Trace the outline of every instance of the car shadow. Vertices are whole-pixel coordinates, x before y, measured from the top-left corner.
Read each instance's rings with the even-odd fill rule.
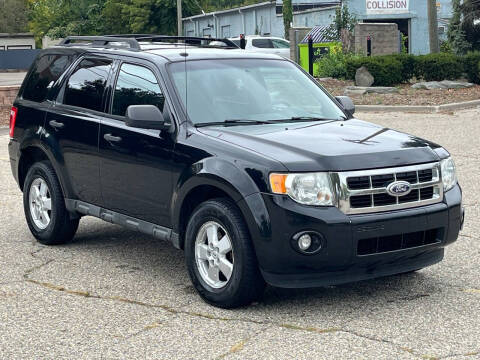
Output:
[[[119,272],[126,271],[134,271],[136,276],[142,276],[156,278],[156,274],[162,274],[162,287],[169,286],[181,289],[183,296],[192,297],[192,301],[202,302],[195,292],[188,278],[183,252],[175,248],[168,242],[159,240],[143,234],[99,221],[94,227],[82,226],[72,242],[61,247],[66,251],[79,251],[114,263]],[[397,275],[370,280],[339,285],[315,288],[293,289],[285,289],[268,286],[263,297],[258,304],[248,311],[255,312],[267,311],[271,307],[288,309],[293,304],[332,306],[344,305],[356,309],[360,308],[362,304],[374,303],[378,305],[402,301],[412,301],[430,296],[443,291],[444,287],[432,273],[419,272]]]

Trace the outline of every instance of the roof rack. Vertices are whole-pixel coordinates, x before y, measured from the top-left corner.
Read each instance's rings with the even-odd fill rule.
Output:
[[[165,43],[174,44],[186,44],[191,46],[204,47],[239,48],[236,44],[230,40],[225,38],[198,37],[182,36],[159,35],[145,34],[125,34],[121,35],[89,36],[70,36],[64,39],[58,46],[74,46],[78,43],[88,43],[89,46],[96,47],[125,48],[118,43],[125,44],[127,48],[134,50],[141,50],[140,42]],[[226,45],[225,46],[217,45],[211,45],[212,42],[220,42]]]
[[[220,42],[225,44],[227,48],[239,48],[236,44],[230,40],[226,38],[199,37],[185,36],[162,35],[148,34],[122,34],[120,35],[108,35],[105,37],[125,38],[134,39],[138,41],[162,42],[171,43],[173,39],[173,42],[179,44],[186,44],[195,46],[216,47],[208,44],[212,42]]]
[[[75,46],[75,42],[90,42],[89,46],[108,47],[117,48],[123,46],[118,46],[118,43],[123,43],[127,45],[130,49],[140,50],[140,46],[138,42],[135,38],[120,37],[100,36],[69,36],[60,42],[59,46]],[[115,42],[117,44],[111,44]]]

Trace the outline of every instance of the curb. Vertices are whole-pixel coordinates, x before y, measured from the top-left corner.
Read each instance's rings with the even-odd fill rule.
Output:
[[[0,85],[0,91],[7,91],[14,90],[18,91],[20,89],[21,85]]]
[[[433,113],[437,113],[446,111],[461,110],[473,108],[480,106],[480,100],[473,100],[471,101],[463,102],[446,104],[434,106],[412,106],[402,105],[398,106],[378,105],[356,105],[356,110],[360,112],[410,112]]]

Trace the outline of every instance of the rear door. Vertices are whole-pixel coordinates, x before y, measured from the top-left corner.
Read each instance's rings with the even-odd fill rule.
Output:
[[[161,86],[160,77],[154,65],[146,61],[129,59],[120,61],[117,74],[113,84],[113,89],[109,109],[109,117],[102,120],[100,132],[101,177],[102,194],[105,208],[136,218],[167,227],[172,227],[169,212],[172,193],[172,153],[174,145],[173,138],[170,134],[154,130],[140,129],[127,127],[125,123],[125,114],[128,106],[148,104],[155,105],[163,112],[165,119],[170,116],[165,100],[164,92]]]
[[[98,140],[100,121],[104,115],[105,93],[107,81],[112,69],[112,60],[107,58],[94,56],[81,58],[71,72],[59,94],[57,101],[47,114],[45,126],[48,134],[52,137],[49,141],[57,148],[63,157],[64,174],[68,177],[72,192],[76,198],[89,203],[97,205],[101,204],[101,198],[99,176],[99,161]]]

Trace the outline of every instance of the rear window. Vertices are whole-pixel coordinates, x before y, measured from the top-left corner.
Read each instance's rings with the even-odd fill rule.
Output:
[[[106,59],[84,59],[77,66],[73,73],[71,75],[66,85],[63,104],[89,109],[96,111],[103,111],[103,97],[112,62]]]
[[[74,60],[74,55],[52,54],[40,56],[34,64],[27,82],[26,83],[22,95],[24,99],[36,102],[42,102],[47,99],[50,90],[56,82]]]
[[[259,48],[273,48],[273,45],[270,39],[253,39],[252,42],[252,46]]]

